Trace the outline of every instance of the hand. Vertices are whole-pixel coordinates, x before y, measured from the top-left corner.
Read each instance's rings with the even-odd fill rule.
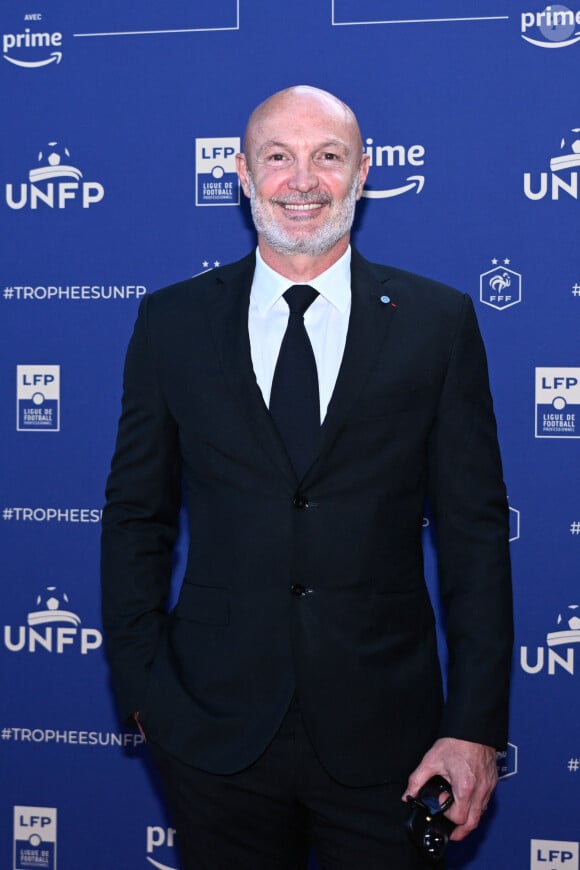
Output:
[[[408,794],[415,796],[426,781],[436,774],[443,776],[451,785],[454,797],[454,805],[444,814],[457,825],[450,839],[454,841],[462,840],[478,826],[482,814],[485,810],[497,781],[496,751],[493,747],[454,738],[439,738],[425,755],[419,765],[410,776],[403,799]]]

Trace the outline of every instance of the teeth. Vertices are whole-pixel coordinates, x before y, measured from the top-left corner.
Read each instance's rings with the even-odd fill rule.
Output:
[[[311,210],[317,209],[322,207],[322,203],[292,204],[288,203],[283,205],[287,209],[300,211]]]

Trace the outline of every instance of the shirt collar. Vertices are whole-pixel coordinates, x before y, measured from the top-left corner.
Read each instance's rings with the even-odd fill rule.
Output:
[[[341,312],[347,311],[350,304],[351,292],[351,249],[350,244],[344,254],[330,267],[324,272],[308,283],[323,297]],[[265,314],[278,300],[287,289],[292,285],[289,279],[279,274],[266,264],[262,258],[258,249],[256,249],[256,262],[251,291],[252,300],[256,305],[260,314]]]

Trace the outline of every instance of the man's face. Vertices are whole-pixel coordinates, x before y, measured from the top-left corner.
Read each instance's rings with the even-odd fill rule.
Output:
[[[244,192],[250,199],[253,218],[261,243],[280,254],[299,254],[318,256],[328,252],[349,234],[354,216],[355,203],[360,197],[368,169],[356,123],[339,102],[316,94],[301,93],[271,100],[265,111],[249,127],[246,142],[246,154],[238,156],[238,168]]]

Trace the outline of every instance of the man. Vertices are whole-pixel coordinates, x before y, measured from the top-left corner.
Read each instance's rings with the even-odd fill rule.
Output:
[[[258,250],[243,260],[145,298],[127,356],[123,409],[103,520],[104,621],[114,682],[122,715],[142,726],[167,788],[186,868],[300,869],[312,847],[321,870],[409,870],[429,865],[404,832],[405,798],[438,773],[451,783],[456,801],[449,813],[458,841],[476,827],[496,782],[495,752],[505,744],[511,627],[507,508],[483,347],[469,296],[415,275],[369,263],[350,247],[350,228],[369,168],[356,119],[350,109],[327,92],[303,85],[279,92],[259,106],[250,118],[237,170],[258,231]],[[426,498],[434,514],[449,656],[446,699],[443,703],[433,614],[423,576],[421,529]],[[187,566],[176,609],[165,612],[183,484],[187,503],[190,539]]]

